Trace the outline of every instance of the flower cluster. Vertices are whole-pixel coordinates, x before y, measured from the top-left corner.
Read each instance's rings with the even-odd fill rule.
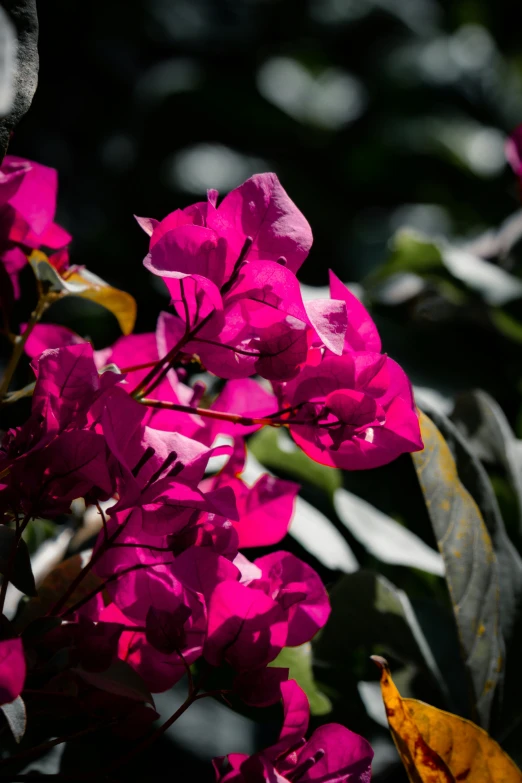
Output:
[[[17,339],[31,359],[35,377],[31,415],[24,424],[7,432],[0,445],[0,511],[4,526],[14,531],[15,549],[32,518],[58,519],[78,497],[99,509],[102,526],[90,558],[47,612],[56,621],[44,633],[47,658],[66,645],[71,663],[54,676],[81,690],[97,682],[95,675],[119,663],[132,668],[151,692],[165,691],[188,673],[191,699],[197,697],[190,668],[199,658],[208,667],[224,667],[233,673],[233,691],[249,705],[263,706],[283,700],[285,720],[278,744],[249,759],[233,755],[215,762],[219,781],[311,780],[369,781],[371,750],[365,741],[337,724],[320,728],[307,743],[308,700],[285,669],[269,666],[283,649],[308,643],[328,620],[328,594],[315,570],[287,551],[274,551],[250,562],[243,549],[279,544],[289,529],[298,485],[265,474],[252,487],[243,480],[247,436],[262,426],[286,427],[298,445],[317,462],[352,469],[372,468],[423,447],[410,384],[402,369],[382,352],[378,331],[364,307],[332,273],[330,299],[304,302],[296,274],[311,248],[311,228],[272,173],[254,176],[218,203],[217,191],[209,191],[207,201],[171,213],[164,220],[137,218],[150,240],[144,267],[164,280],[173,310],[159,314],[156,333],[123,335],[113,346],[95,352],[88,340],[60,326],[31,322]],[[0,174],[1,270],[17,296],[17,273],[31,248],[64,249],[70,237],[54,223],[56,172],[18,158],[6,158]],[[9,636],[0,672],[7,702],[21,693],[25,676],[32,684],[42,681],[33,653],[27,660],[27,673],[19,636]],[[193,366],[223,380],[218,394],[209,394],[202,381],[189,382]],[[68,260],[65,252],[48,260],[57,271],[67,270]],[[11,678],[5,672],[9,655],[19,657]]]

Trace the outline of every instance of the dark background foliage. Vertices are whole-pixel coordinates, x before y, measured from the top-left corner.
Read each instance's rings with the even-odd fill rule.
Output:
[[[167,303],[155,280],[140,267],[148,242],[131,215],[160,217],[203,196],[207,186],[226,192],[256,171],[274,169],[313,227],[315,245],[300,277],[308,285],[326,285],[329,266],[345,281],[362,282],[370,296],[386,349],[403,364],[416,382],[447,395],[480,385],[497,397],[520,436],[522,298],[496,309],[505,316],[502,330],[480,298],[453,280],[435,280],[411,267],[426,282],[423,291],[396,299],[380,295],[374,275],[389,255],[391,236],[404,225],[434,236],[471,241],[518,210],[517,181],[504,163],[504,136],[522,120],[521,8],[507,0],[245,0],[106,0],[102,3],[43,0],[40,4],[40,82],[32,107],[17,129],[9,151],[58,168],[60,180],[58,220],[73,234],[72,259],[134,295],[138,303],[138,331],[153,329],[157,313]],[[415,532],[432,544],[432,535],[409,459],[405,458],[379,471],[345,478],[346,486],[402,520],[415,520]],[[70,299],[57,305],[49,316],[91,336],[99,348],[118,337],[117,325],[106,312]],[[211,738],[225,725],[222,713],[205,712],[179,730],[177,742],[206,756]],[[404,568],[379,564],[379,569],[422,605],[430,578]],[[487,260],[522,278],[522,253],[517,243],[500,259]],[[143,772],[173,767],[167,740],[143,764]],[[369,677],[360,650],[355,650],[347,668],[348,692],[356,692],[354,677]],[[427,606],[423,629],[433,645],[447,637],[437,632],[438,612]],[[333,715],[364,733],[359,704]],[[178,754],[175,776],[203,778],[204,772]],[[235,716],[221,738],[229,751],[242,729]],[[403,773],[381,762],[379,780],[402,780]],[[97,769],[105,749],[99,745],[83,755]],[[303,495],[317,506],[326,505],[323,496],[308,486]],[[451,682],[453,639],[448,639],[445,674]],[[353,539],[349,542],[366,567],[376,566]],[[66,748],[61,771],[77,763],[73,747]],[[504,507],[507,525],[514,514],[513,500],[506,489]]]

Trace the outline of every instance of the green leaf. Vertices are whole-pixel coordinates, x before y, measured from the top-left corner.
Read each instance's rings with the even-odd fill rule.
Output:
[[[446,578],[452,603],[465,665],[470,680],[472,717],[485,728],[489,726],[495,691],[502,679],[505,650],[501,632],[498,564],[489,533],[476,502],[460,481],[450,448],[433,422],[425,414],[421,414],[421,430],[425,448],[412,456],[438,544],[446,569]]]
[[[498,403],[488,394],[480,389],[458,396],[455,408],[451,418],[465,438],[466,442],[475,455],[486,462],[497,462],[504,467],[517,498],[519,509],[519,519],[520,529],[522,533],[522,440],[517,439],[506,417]]]
[[[249,440],[248,446],[252,453],[262,464],[271,469],[283,471],[304,482],[312,484],[320,488],[331,498],[336,489],[342,486],[342,475],[340,470],[319,464],[307,456],[292,441],[285,430],[264,427]]]
[[[11,731],[16,742],[19,744],[25,733],[27,721],[26,716],[26,710],[24,702],[19,695],[14,701],[1,705],[0,708],[4,715]]]
[[[367,550],[371,554],[383,562],[399,565],[411,566],[442,577],[445,570],[439,554],[414,533],[361,498],[343,488],[336,490],[334,497],[334,506],[340,520],[352,534]]]
[[[390,258],[373,276],[373,282],[378,282],[400,272],[408,272],[427,277],[441,275],[454,281],[479,295],[487,305],[501,306],[512,300],[522,297],[522,281],[507,272],[499,266],[486,261],[478,255],[450,244],[442,240],[436,241],[411,229],[401,229],[395,236],[392,243],[392,252]]]
[[[330,595],[332,610],[328,623],[314,643],[317,659],[337,667],[345,666],[353,652],[361,645],[365,647],[365,656],[377,650],[394,657],[406,664],[413,663],[419,668],[429,672],[438,684],[442,693],[449,697],[443,678],[419,624],[412,606],[406,594],[381,575],[373,571],[361,570],[356,573],[345,575],[337,582]]]
[[[30,596],[36,596],[36,588],[32,571],[29,553],[25,540],[19,539],[17,547],[14,561],[11,565],[11,557],[13,550],[16,545],[16,534],[15,530],[4,525],[0,526],[0,573],[5,576],[7,573],[11,583],[22,592]]]
[[[313,660],[312,646],[309,642],[297,647],[287,647],[282,650],[274,661],[268,665],[276,667],[289,668],[289,679],[295,679],[309,699],[311,714],[319,716],[328,714],[332,708],[331,702],[325,694],[320,691],[314,680],[312,664]]]

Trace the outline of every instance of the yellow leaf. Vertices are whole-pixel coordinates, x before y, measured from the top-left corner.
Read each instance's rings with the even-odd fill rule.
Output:
[[[497,743],[484,730],[467,720],[414,699],[402,698],[393,681],[386,660],[378,656],[371,656],[381,670],[381,691],[392,736],[411,783],[502,783],[522,783],[522,773]]]
[[[103,280],[85,268],[77,267],[71,267],[62,275],[54,268],[45,254],[39,251],[33,251],[29,258],[29,262],[40,284],[45,284],[46,290],[54,292],[58,295],[75,295],[95,302],[112,312],[118,321],[123,334],[127,335],[131,333],[135,324],[137,308],[134,298],[126,292],[112,287]]]
[[[85,269],[66,276],[67,283],[84,283],[88,286],[77,295],[95,302],[112,312],[116,318],[124,335],[130,334],[133,330],[136,318],[137,308],[134,298],[127,292],[114,288],[87,270]]]

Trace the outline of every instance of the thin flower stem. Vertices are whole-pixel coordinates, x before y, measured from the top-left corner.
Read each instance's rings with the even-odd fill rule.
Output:
[[[13,571],[19,544],[23,533],[32,515],[27,514],[20,525],[17,525],[15,538],[9,557],[0,590],[0,616],[3,612],[4,606],[8,587]]]
[[[10,384],[24,350],[25,345],[33,329],[51,303],[50,298],[43,296],[39,298],[37,304],[28,321],[26,329],[23,334],[16,337],[12,354],[0,385],[0,403],[8,392]]]
[[[128,367],[120,368],[120,373],[128,373],[154,367],[157,363],[157,361],[146,362],[141,364],[135,365]]]
[[[280,423],[271,418],[261,418],[245,417],[239,414],[230,413],[219,411],[214,411],[210,409],[187,406],[166,401],[153,400],[143,397],[138,401],[149,407],[171,410],[230,422],[246,426],[259,425],[279,426]]]

